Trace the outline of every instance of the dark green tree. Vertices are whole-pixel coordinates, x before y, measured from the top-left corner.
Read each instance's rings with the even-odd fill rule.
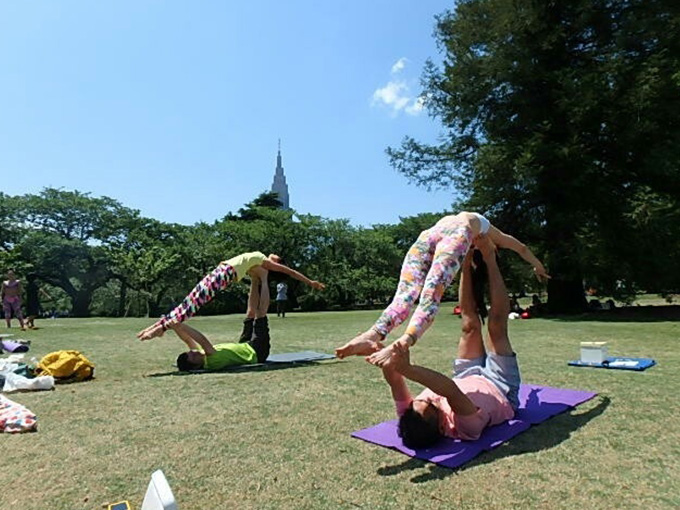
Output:
[[[196,259],[206,243],[196,243],[192,236],[194,228],[164,223],[135,215],[125,223],[125,235],[109,240],[108,246],[112,274],[120,283],[120,291],[118,309],[118,316],[127,315],[134,301],[133,297],[128,297],[128,290],[134,291],[143,304],[142,310],[136,311],[148,316],[155,317],[162,313],[162,305],[172,290],[189,286],[197,277]]]
[[[644,263],[649,256],[638,248],[647,244],[650,224],[641,221],[640,198],[645,196],[660,204],[677,204],[680,196],[680,20],[678,3],[671,0],[575,0],[570,2],[521,0],[462,0],[454,10],[437,17],[436,36],[445,59],[441,68],[429,61],[423,77],[425,105],[431,115],[441,120],[445,131],[438,145],[427,145],[407,137],[400,148],[387,150],[394,167],[419,185],[453,187],[464,197],[464,206],[488,214],[497,225],[529,243],[546,262],[553,277],[548,288],[550,309],[559,313],[584,309],[583,280],[596,279],[607,289],[636,289],[642,284],[653,284],[657,275]],[[668,209],[661,207],[653,212],[661,232],[658,256],[677,289],[680,273],[671,262],[671,242],[680,232]]]
[[[225,219],[247,221],[257,219],[260,217],[260,211],[263,209],[280,209],[283,205],[276,192],[262,192],[259,196],[238,210],[238,214],[229,213]]]
[[[86,193],[47,188],[39,194],[16,197],[17,221],[22,233],[17,239],[15,251],[23,262],[31,267],[37,278],[63,290],[71,300],[73,315],[79,317],[89,316],[93,293],[112,277],[110,256],[105,244],[120,235],[121,221],[134,213],[115,200],[107,197],[95,198]]]
[[[9,268],[13,268],[20,274],[22,274],[22,262],[18,257],[18,252],[14,249],[16,241],[20,238],[21,229],[17,219],[19,212],[17,200],[13,197],[4,194],[0,191],[0,274],[4,274]]]

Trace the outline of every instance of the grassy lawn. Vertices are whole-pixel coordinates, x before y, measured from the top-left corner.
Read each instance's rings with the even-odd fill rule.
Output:
[[[592,401],[530,429],[503,446],[483,454],[459,471],[444,469],[350,437],[350,432],[393,418],[393,405],[379,371],[358,358],[283,369],[195,375],[174,375],[172,365],[183,344],[173,335],[141,344],[133,334],[150,322],[143,319],[66,319],[38,321],[42,329],[21,334],[32,341],[31,355],[39,357],[57,349],[79,349],[98,366],[95,381],[60,386],[54,391],[8,395],[38,414],[38,433],[2,436],[0,509],[101,509],[103,504],[127,498],[138,510],[151,473],[162,468],[182,509],[264,509],[499,508],[675,508],[679,507],[680,427],[676,422],[680,390],[680,325],[673,321],[607,322],[592,317],[581,320],[536,319],[510,322],[511,339],[518,353],[525,382],[596,391],[601,394]],[[378,311],[290,314],[285,320],[270,317],[274,352],[309,350],[328,352],[371,324]],[[446,307],[424,339],[413,350],[412,361],[449,373],[460,322]],[[608,341],[610,354],[656,358],[658,365],[643,373],[568,367],[565,362],[579,357],[579,341]],[[241,316],[194,318],[190,323],[215,341],[233,341],[240,331]]]

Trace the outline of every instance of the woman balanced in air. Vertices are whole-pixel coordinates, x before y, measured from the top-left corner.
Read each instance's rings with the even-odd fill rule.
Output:
[[[462,212],[443,217],[432,227],[422,232],[407,253],[403,262],[398,286],[393,300],[370,329],[357,336],[335,351],[339,359],[352,355],[370,355],[369,361],[375,364],[386,363],[391,357],[396,346],[407,348],[415,344],[433,322],[444,292],[459,270],[464,257],[479,235],[486,235],[497,248],[509,249],[517,253],[532,266],[537,277],[541,282],[550,278],[541,262],[526,245],[495,227],[483,216],[477,213]],[[391,345],[384,348],[382,342],[390,332],[406,320],[415,306],[416,308],[404,334]]]

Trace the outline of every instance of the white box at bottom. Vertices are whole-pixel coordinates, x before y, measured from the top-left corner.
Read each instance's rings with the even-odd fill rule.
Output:
[[[602,363],[606,359],[608,355],[607,348],[605,345],[601,346],[587,346],[581,345],[581,362],[587,362]]]

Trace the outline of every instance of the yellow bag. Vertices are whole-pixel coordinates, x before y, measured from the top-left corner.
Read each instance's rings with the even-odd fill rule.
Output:
[[[43,357],[35,369],[36,375],[52,375],[56,380],[56,382],[74,382],[87,380],[94,378],[94,370],[95,366],[82,354],[78,351],[72,350],[63,350],[50,353]]]

